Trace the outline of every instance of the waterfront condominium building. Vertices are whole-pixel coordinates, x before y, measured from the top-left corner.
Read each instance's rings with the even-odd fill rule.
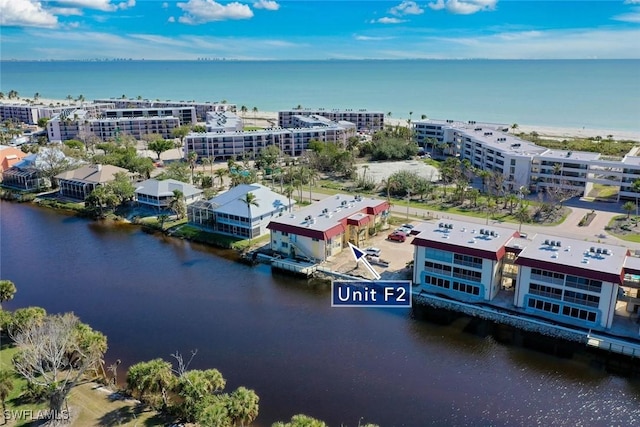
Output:
[[[167,107],[145,108],[131,108],[123,109],[119,108],[115,109],[104,110],[100,116],[100,118],[105,118],[109,119],[118,118],[160,117],[176,117],[180,119],[181,124],[185,125],[194,124],[197,122],[195,107],[191,106],[187,106],[183,107]]]
[[[336,125],[319,127],[283,129],[285,128],[273,128],[249,131],[232,131],[197,133],[190,133],[185,139],[185,157],[192,151],[196,152],[199,158],[207,157],[216,160],[225,160],[233,158],[239,158],[246,154],[251,156],[256,155],[266,146],[273,145],[279,147],[282,153],[294,157],[300,156],[309,146],[310,141],[334,142],[345,144],[350,133],[349,129]]]
[[[206,117],[206,112],[223,112],[228,111],[235,112],[236,108],[235,104],[229,104],[225,102],[206,102],[184,101],[176,101],[166,100],[166,101],[142,99],[115,98],[99,99],[93,101],[97,103],[111,103],[115,104],[115,108],[121,109],[140,108],[171,108],[194,107],[198,121],[204,121]]]
[[[443,296],[463,303],[480,302],[497,307],[508,313],[549,320],[553,323],[605,331],[628,324],[628,313],[637,311],[640,304],[638,293],[640,282],[635,275],[640,271],[640,258],[631,257],[629,251],[624,247],[541,234],[528,237],[506,227],[486,226],[455,220],[448,220],[437,223],[425,223],[416,228],[419,232],[412,242],[414,246],[414,292],[425,298]],[[633,334],[638,337],[638,329],[636,325]],[[621,310],[616,314],[617,303]]]
[[[324,261],[338,254],[351,243],[357,246],[364,246],[371,236],[386,225],[389,213],[390,206],[387,201],[367,197],[339,194],[324,199],[320,201],[293,213],[287,213],[272,219],[267,228],[271,231],[271,239],[270,246],[273,251],[282,254],[287,257],[302,257],[317,261]]]
[[[139,139],[148,134],[157,134],[166,139],[172,138],[172,131],[181,125],[180,118],[171,116],[160,116],[123,118],[91,118],[87,111],[77,109],[64,112],[52,118],[47,124],[47,135],[50,142],[61,142],[72,139],[78,139],[83,140],[92,134],[104,141],[126,135]]]
[[[419,229],[420,233],[413,239],[414,251],[414,283],[418,284],[428,291],[449,296],[455,299],[466,301],[490,301],[495,298],[501,287],[503,260],[506,255],[505,245],[516,235],[515,231],[507,228],[491,226],[486,226],[458,221],[444,221],[436,223],[425,223]]]
[[[344,121],[353,123],[358,131],[363,132],[375,132],[384,128],[384,121],[385,113],[378,111],[368,111],[364,109],[355,110],[351,109],[340,110],[336,109],[330,110],[322,108],[318,109],[295,109],[278,111],[278,122],[280,127],[290,128],[296,126],[296,116],[319,116],[324,117],[334,122]]]
[[[482,123],[472,121],[466,122],[430,120],[420,120],[412,123],[414,134],[417,142],[428,150],[441,150],[444,154],[456,156],[461,160],[468,160],[473,167],[486,171],[492,171],[502,176],[505,189],[509,191],[518,191],[522,186],[534,192],[538,191],[565,190],[574,195],[588,196],[595,184],[609,186],[618,192],[618,198],[635,198],[640,194],[633,190],[633,182],[640,178],[640,157],[628,154],[618,159],[592,152],[586,152],[549,149],[509,134],[507,125]]]
[[[0,121],[11,120],[18,123],[24,123],[33,125],[37,123],[39,118],[38,111],[38,107],[27,104],[16,104],[0,103]]]

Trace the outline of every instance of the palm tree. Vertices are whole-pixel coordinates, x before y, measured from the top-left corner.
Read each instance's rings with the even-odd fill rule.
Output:
[[[627,222],[630,218],[630,216],[631,212],[635,209],[635,206],[633,202],[629,201],[625,203],[624,203],[622,207],[622,208],[627,214]]]
[[[219,179],[220,183],[220,187],[222,187],[224,184],[224,176],[228,175],[227,174],[227,171],[224,169],[220,168],[215,171],[215,176]]]
[[[4,424],[6,424],[6,418],[5,414],[6,410],[6,401],[9,395],[14,388],[13,379],[13,375],[11,371],[7,370],[0,370],[0,399],[2,400],[3,418]]]
[[[517,123],[513,123],[511,126],[511,130],[514,131],[517,129],[518,129],[519,125]]]
[[[204,159],[203,157],[201,161],[203,166],[203,170],[206,169],[207,164],[208,165],[212,168],[212,164],[211,159],[210,157],[205,157]],[[212,175],[212,171],[210,174]]]
[[[38,92],[36,92],[33,97],[34,99],[34,101],[38,101],[38,100],[40,97],[40,93]]]
[[[242,105],[241,108],[241,112],[243,119],[244,120],[246,113],[248,110],[248,108],[244,105]]]
[[[197,153],[194,151],[190,151],[187,156],[188,163],[191,170],[191,183],[193,186],[194,182],[194,170],[196,166],[198,157]]]
[[[292,185],[288,184],[289,185],[285,186],[283,190],[282,190],[287,197],[288,199],[289,207],[289,211],[291,211],[293,203],[292,205],[291,201],[292,195],[295,189],[294,188]]]
[[[251,192],[247,192],[244,197],[239,200],[246,204],[247,208],[248,218],[247,216],[248,224],[249,246],[251,248],[252,233],[253,235],[252,223],[251,206],[259,207],[259,204],[255,194]]]
[[[238,422],[241,426],[250,425],[258,415],[259,407],[259,397],[255,392],[244,387],[240,387],[230,394],[229,415],[232,421],[233,425],[238,425]]]
[[[6,301],[12,300],[16,292],[16,286],[12,281],[8,280],[0,280],[0,304]]]
[[[184,200],[184,193],[177,189],[173,190],[173,195],[169,205],[170,209],[176,214],[177,219],[181,219],[185,215],[186,211],[186,206]]]
[[[165,222],[169,219],[169,215],[167,214],[161,214],[157,216],[157,220],[159,221],[161,230],[164,230],[164,226]]]
[[[257,123],[257,117],[258,109],[257,107],[253,107],[252,111],[254,115],[254,125],[258,124]]]

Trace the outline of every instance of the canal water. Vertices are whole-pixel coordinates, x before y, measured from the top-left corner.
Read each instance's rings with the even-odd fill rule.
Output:
[[[226,252],[143,232],[137,227],[108,225],[64,215],[27,204],[0,203],[0,278],[15,281],[18,291],[14,299],[3,306],[11,310],[31,305],[41,306],[51,313],[74,311],[81,319],[108,336],[107,364],[121,358],[124,367],[145,360],[198,350],[191,368],[218,368],[227,379],[230,390],[242,385],[256,390],[260,397],[260,414],[255,425],[266,426],[301,412],[324,420],[332,426],[357,426],[360,420],[387,426],[470,425],[637,425],[640,421],[640,381],[611,373],[582,357],[560,357],[511,344],[501,344],[492,334],[480,333],[462,318],[444,324],[428,321],[406,309],[330,308],[330,287],[272,273],[268,266],[249,267],[233,261]]]

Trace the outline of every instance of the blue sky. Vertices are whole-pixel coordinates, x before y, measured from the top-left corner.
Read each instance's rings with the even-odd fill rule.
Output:
[[[193,0],[171,1],[139,0],[0,0],[0,54],[2,59],[86,59],[101,58],[169,59],[227,58],[232,59],[385,59],[418,58],[450,59],[471,58],[521,59],[640,58],[640,0],[571,1],[507,0],[352,1],[348,0],[257,0],[251,1]]]

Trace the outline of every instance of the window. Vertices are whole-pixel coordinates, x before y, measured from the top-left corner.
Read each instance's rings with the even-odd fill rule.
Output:
[[[452,288],[457,291],[473,295],[479,295],[480,291],[479,287],[459,282],[455,281],[454,280]]]
[[[482,258],[465,255],[459,254],[454,254],[454,263],[480,269],[482,268]]]
[[[532,294],[551,298],[560,300],[562,297],[562,290],[560,289],[535,283],[531,283],[528,291]]]
[[[288,232],[281,232],[283,237],[287,237],[289,234]]]
[[[552,313],[559,314],[560,310],[560,305],[552,302],[540,300],[535,298],[529,298],[527,306],[535,310]]]

